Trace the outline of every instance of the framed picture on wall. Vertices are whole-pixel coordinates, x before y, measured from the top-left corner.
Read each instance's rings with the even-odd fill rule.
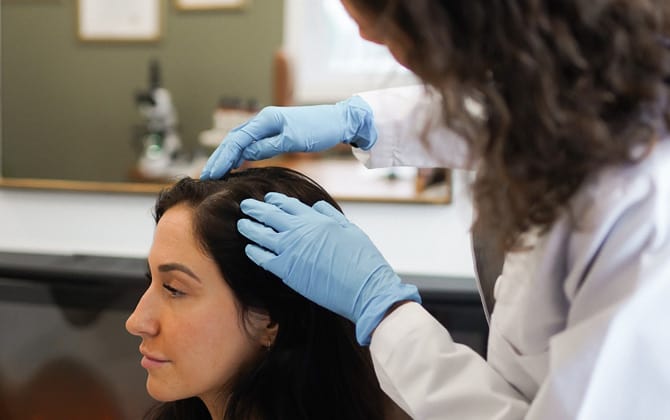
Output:
[[[155,41],[159,40],[161,35],[161,0],[78,0],[77,15],[77,30],[78,38],[83,41],[102,41],[139,42]]]
[[[248,0],[175,0],[176,7],[180,10],[199,10],[222,9],[239,9],[244,7],[248,2]]]

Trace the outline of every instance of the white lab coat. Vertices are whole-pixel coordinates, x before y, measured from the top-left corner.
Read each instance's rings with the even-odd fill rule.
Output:
[[[668,310],[668,299],[670,295],[670,273],[666,267],[666,272],[649,280],[649,284],[637,293],[614,318],[592,374],[589,388],[586,393],[580,414],[580,419],[670,419],[670,399],[668,395],[670,388],[670,335],[667,327],[670,323],[670,310]]]
[[[637,164],[608,168],[590,177],[570,201],[571,214],[561,216],[543,236],[526,235],[527,243],[534,245],[530,252],[508,254],[494,290],[496,302],[491,318],[487,361],[465,346],[453,342],[448,332],[419,305],[412,303],[401,306],[383,321],[373,334],[370,348],[378,377],[385,392],[415,419],[497,419],[634,419],[639,417],[596,416],[591,408],[614,397],[637,401],[636,389],[620,383],[621,396],[594,391],[593,369],[608,370],[603,364],[605,351],[616,354],[616,348],[603,345],[614,320],[625,305],[651,282],[670,281],[670,141],[660,141],[651,156]],[[465,167],[467,150],[460,138],[441,125],[439,106],[419,89],[400,89],[359,94],[373,107],[379,140],[369,152],[355,151],[357,157],[370,167],[402,166],[432,166]],[[654,373],[654,366],[630,364],[617,378],[623,380],[630,374],[643,379]],[[670,419],[670,411],[646,413],[645,419]],[[426,142],[416,141],[426,123],[432,124]],[[659,324],[657,332],[664,333]]]

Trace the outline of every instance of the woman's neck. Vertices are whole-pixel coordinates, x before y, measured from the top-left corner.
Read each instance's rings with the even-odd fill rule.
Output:
[[[205,395],[199,396],[199,397],[206,406],[212,420],[223,420],[227,407],[228,403],[229,395],[225,395],[221,393],[210,393]]]

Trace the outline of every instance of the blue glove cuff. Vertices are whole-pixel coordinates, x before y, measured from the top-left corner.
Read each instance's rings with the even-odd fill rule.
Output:
[[[359,96],[353,96],[345,100],[337,103],[336,105],[346,107],[346,114],[348,122],[347,126],[348,128],[345,137],[345,142],[354,147],[360,148],[363,150],[369,150],[376,142],[378,136],[377,131],[374,125],[374,117],[372,109],[368,103]]]
[[[361,315],[356,323],[356,337],[359,344],[365,346],[370,344],[372,334],[392,306],[396,303],[402,301],[413,301],[421,304],[421,299],[416,286],[408,284],[399,283],[382,294],[377,296],[370,301],[363,310]]]

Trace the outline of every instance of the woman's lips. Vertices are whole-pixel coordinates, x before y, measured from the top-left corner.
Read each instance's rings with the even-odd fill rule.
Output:
[[[170,361],[160,356],[154,355],[140,349],[140,352],[143,356],[141,363],[142,367],[147,368],[145,369],[156,368],[162,366]]]
[[[170,361],[167,360],[157,359],[150,356],[144,355],[141,361],[141,366],[147,369],[157,368],[163,366]]]

